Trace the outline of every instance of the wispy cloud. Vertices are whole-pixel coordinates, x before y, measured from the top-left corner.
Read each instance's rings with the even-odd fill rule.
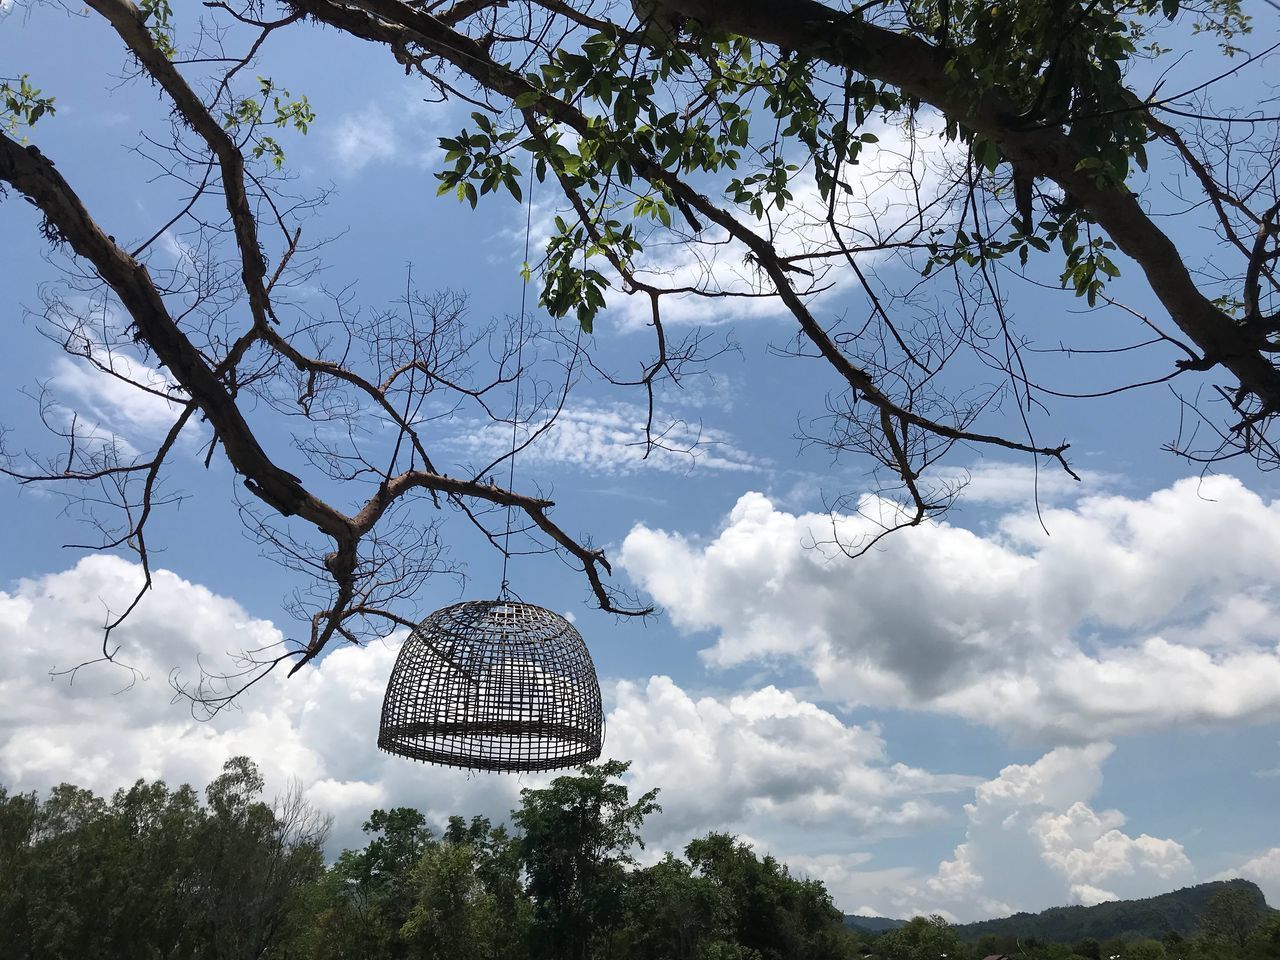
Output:
[[[161,372],[124,353],[111,350],[98,360],[109,372],[98,369],[85,361],[63,356],[56,359],[50,384],[77,412],[86,413],[118,433],[135,436],[139,434],[151,435],[169,428],[178,417],[181,407],[161,394],[177,394],[178,390]]]
[[[346,173],[355,173],[372,164],[396,159],[402,152],[403,146],[390,119],[379,109],[373,108],[363,113],[348,115],[339,120],[332,134],[332,147],[334,154]]]
[[[962,485],[964,501],[991,504],[1025,505],[1038,499],[1042,502],[1056,502],[1075,497],[1103,493],[1116,478],[1098,471],[1077,471],[1081,478],[1079,482],[1054,465],[1038,467],[1031,462],[980,461],[968,466],[940,467],[932,472],[931,479],[940,483]]]
[[[646,469],[687,474],[695,469],[747,472],[763,469],[764,463],[739,447],[731,434],[682,419],[657,419],[648,438],[646,432],[646,411],[638,405],[625,403],[599,404],[588,403],[564,409],[520,456],[524,462],[575,466],[598,474],[617,475]],[[511,448],[511,432],[508,426],[489,424],[456,437],[454,443],[472,457],[492,460]]]
[[[438,165],[442,155],[437,143],[439,137],[447,132],[452,111],[448,105],[426,102],[415,96],[403,96],[393,103],[370,102],[359,110],[340,116],[329,132],[329,150],[339,166],[338,175],[353,175],[370,166],[385,164],[399,164],[422,168]]]

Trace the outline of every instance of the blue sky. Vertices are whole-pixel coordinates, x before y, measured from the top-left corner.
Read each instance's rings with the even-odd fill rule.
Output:
[[[778,311],[716,302],[676,308],[737,347],[662,401],[662,413],[698,444],[692,454],[636,459],[640,396],[589,382],[577,389],[559,425],[517,462],[516,488],[549,491],[560,523],[608,547],[618,582],[657,602],[663,613],[647,622],[619,622],[590,609],[584,579],[552,557],[515,558],[511,580],[523,598],[572,614],[593,650],[610,712],[608,752],[631,761],[635,788],[661,787],[664,810],[649,829],[650,850],[675,849],[707,829],[731,829],[827,883],[844,909],[896,915],[935,910],[959,919],[1156,892],[1221,875],[1248,875],[1280,904],[1280,639],[1279,506],[1274,478],[1251,470],[1208,478],[1160,449],[1177,431],[1178,404],[1163,386],[1101,401],[1064,401],[1034,420],[1044,441],[1070,440],[1080,485],[1042,467],[1040,529],[1027,462],[959,448],[946,468],[972,479],[965,497],[940,525],[900,534],[856,562],[811,545],[831,527],[823,498],[869,489],[866,463],[802,445],[796,438],[837,383],[817,362],[778,355],[792,332]],[[390,759],[374,749],[377,708],[395,643],[336,650],[293,680],[274,677],[207,724],[170,699],[169,674],[298,630],[281,605],[298,580],[260,555],[236,517],[237,482],[222,459],[200,466],[198,432],[179,452],[170,485],[189,496],[156,518],[157,586],[119,637],[142,680],[101,665],[68,680],[48,674],[94,654],[103,617],[137,581],[132,559],[63,548],[89,535],[69,502],[48,491],[0,483],[0,782],[38,790],[66,780],[105,790],[140,776],[206,782],[231,752],[253,754],[278,788],[294,777],[335,817],[335,845],[356,840],[361,817],[374,805],[415,804],[439,820],[454,812],[505,813],[531,778],[477,776]],[[307,234],[330,237],[323,280],[373,309],[394,305],[411,262],[418,287],[467,293],[475,323],[518,310],[523,211],[513,203],[485,202],[477,212],[435,194],[436,137],[455,133],[469,111],[430,102],[385,55],[320,30],[282,30],[269,52],[274,79],[308,96],[318,116],[309,136],[284,140],[299,189],[334,188]],[[116,236],[144,237],[167,218],[173,195],[131,149],[167,110],[149,85],[120,80],[125,58],[105,25],[40,6],[0,18],[0,59],[57,97],[57,111],[32,137]],[[66,265],[39,242],[32,208],[14,198],[0,204],[0,284],[8,338],[0,356],[1,416],[10,448],[54,449],[35,426],[35,391],[143,449],[164,427],[165,413],[63,354],[36,319],[41,289]],[[1119,311],[1084,312],[1073,297],[1023,288],[1013,307],[1040,343],[1097,346],[1136,337]],[[468,582],[439,578],[415,601],[421,611],[497,590],[500,557],[453,520],[445,533]],[[1037,360],[1045,383],[1092,390],[1170,363],[1161,353],[1088,366],[1048,355]],[[621,296],[598,323],[592,348],[604,362],[635,365],[649,344]],[[439,424],[439,459],[465,464],[497,443],[480,421],[459,416]],[[1191,221],[1177,235],[1189,261],[1213,255],[1212,240]],[[1188,86],[1218,68],[1211,47],[1168,82]],[[262,408],[249,411],[292,470],[286,436]],[[1157,316],[1140,283],[1121,279],[1114,295]],[[535,197],[535,228],[555,211],[546,186]],[[852,307],[851,293],[838,290],[821,303],[832,314]],[[1173,184],[1173,167],[1153,165],[1151,191]],[[180,236],[154,256],[181,256]],[[1247,79],[1223,95],[1248,97]],[[174,4],[179,26],[195,8]]]

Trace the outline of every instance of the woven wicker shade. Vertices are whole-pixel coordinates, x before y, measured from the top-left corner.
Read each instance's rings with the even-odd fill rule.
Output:
[[[533,771],[575,766],[599,757],[603,740],[603,715],[599,685],[591,657],[579,632],[564,617],[530,604],[501,600],[464,602],[435,612],[414,629],[401,649],[386,690],[377,745],[387,752],[433,763],[496,771]]]

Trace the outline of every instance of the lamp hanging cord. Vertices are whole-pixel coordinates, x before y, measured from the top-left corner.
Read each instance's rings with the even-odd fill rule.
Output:
[[[516,455],[518,447],[518,429],[525,334],[525,323],[529,270],[529,260],[534,172],[531,162],[528,177],[526,208],[526,225],[518,331],[517,365],[512,418],[512,436],[507,489],[514,490],[514,472]],[[512,527],[512,506],[508,503],[506,511],[506,527],[503,544],[503,555],[500,599],[508,599],[510,595],[508,573],[510,554],[509,544]]]

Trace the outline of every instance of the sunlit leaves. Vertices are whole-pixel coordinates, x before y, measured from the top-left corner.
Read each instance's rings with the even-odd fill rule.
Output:
[[[878,142],[876,131],[911,122],[920,102],[872,78],[876,51],[856,9],[833,27],[822,56],[808,57],[707,30],[694,22],[649,24],[634,31],[610,24],[521,68],[527,88],[513,97],[514,110],[503,118],[474,114],[475,128],[441,140],[449,167],[439,175],[440,190],[474,206],[487,193],[506,192],[521,200],[520,171],[510,156],[517,147],[530,151],[537,180],[554,179],[574,197],[579,223],[555,233],[540,268],[544,303],[557,317],[575,313],[588,330],[607,284],[591,263],[599,257],[625,267],[635,261],[652,229],[701,228],[684,207],[675,210],[666,184],[675,176],[690,185],[731,170],[719,187],[728,200],[761,221],[795,203],[795,177],[811,174],[822,202],[853,193],[851,171]],[[1057,128],[1067,134],[1084,158],[1079,169],[1105,188],[1121,186],[1134,168],[1146,170],[1146,106],[1123,83],[1134,59],[1159,53],[1148,42],[1154,28],[1178,16],[1228,39],[1248,27],[1236,0],[1147,0],[1082,4],[1059,0],[913,0],[910,21],[942,50],[954,88],[941,105],[946,138],[967,145],[974,179],[999,194],[1009,172],[1005,138],[986,127],[980,136],[965,119],[997,109],[1009,131]],[[1008,237],[935,239],[925,273],[944,263],[975,267],[1014,253],[1022,263],[1083,224],[1075,210],[1051,211],[1040,222],[1029,222],[1029,188],[1023,180],[1021,215],[1010,220]],[[1064,248],[1063,282],[1092,300],[1116,268],[1103,251],[1073,242]]]
[[[590,264],[591,259],[611,252],[617,257],[626,258],[639,249],[631,224],[623,225],[617,220],[610,219],[600,222],[598,240],[592,239],[582,225],[572,226],[558,215],[555,219],[555,230],[548,244],[542,304],[553,317],[575,316],[584,333],[593,333],[594,318],[605,305],[604,291],[609,287],[608,277]]]
[[[172,10],[169,0],[139,0],[139,7],[143,14],[143,21],[156,46],[167,59],[172,60],[176,57],[176,48],[173,28],[171,24]]]
[[[223,125],[231,131],[247,130],[253,145],[250,153],[256,160],[266,156],[277,170],[282,168],[285,157],[283,148],[273,136],[257,133],[257,128],[264,125],[273,126],[279,129],[291,128],[305,136],[316,117],[305,94],[294,99],[288,90],[276,87],[270,78],[258,77],[259,90],[256,96],[239,99],[224,116]]]
[[[453,164],[453,168],[435,175],[441,182],[436,195],[442,195],[452,192],[461,200],[468,202],[473,208],[477,205],[479,196],[493,192],[502,187],[518,201],[523,198],[519,182],[522,171],[507,157],[518,135],[515,129],[498,131],[489,115],[477,112],[471,115],[479,130],[473,134],[465,129],[456,137],[440,139],[439,146],[446,151],[445,162]]]
[[[14,80],[0,80],[0,127],[14,135],[23,127],[33,127],[44,115],[54,115],[54,96],[44,96],[41,90],[31,85],[29,74],[23,74]]]

